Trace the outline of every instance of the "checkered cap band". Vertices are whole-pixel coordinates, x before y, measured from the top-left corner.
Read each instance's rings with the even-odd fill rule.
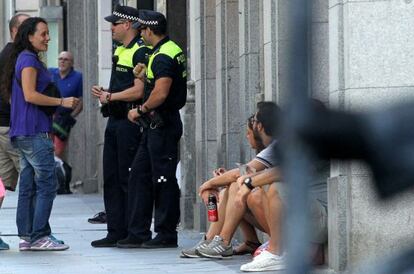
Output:
[[[146,25],[155,26],[159,25],[159,22],[156,20],[145,20],[138,18],[138,22],[143,25]]]
[[[140,19],[138,17],[124,14],[116,11],[113,12],[114,15],[128,20],[135,21],[139,21]]]

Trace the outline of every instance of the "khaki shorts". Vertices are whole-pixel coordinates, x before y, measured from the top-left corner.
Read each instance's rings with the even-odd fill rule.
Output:
[[[9,133],[9,127],[0,127],[0,176],[7,190],[15,191],[16,187],[19,173],[19,155],[17,151],[12,147],[8,133]]]
[[[309,203],[311,223],[311,242],[321,244],[326,242],[328,238],[328,230],[327,221],[328,223],[327,214],[327,208],[320,202],[316,199],[311,197]],[[287,203],[287,189],[285,183],[281,182],[277,182],[279,183],[274,183],[278,192],[283,204],[286,205]],[[270,185],[265,188],[266,192]]]

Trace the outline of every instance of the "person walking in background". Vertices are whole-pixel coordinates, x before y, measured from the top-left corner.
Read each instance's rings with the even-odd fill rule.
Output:
[[[0,178],[5,188],[10,191],[15,191],[18,179],[19,171],[19,161],[18,163],[19,156],[17,151],[11,145],[9,136],[10,122],[10,104],[0,96]],[[11,41],[14,41],[17,32],[20,25],[25,19],[29,18],[29,15],[25,14],[16,14],[10,19],[9,26]],[[2,75],[5,68],[5,63],[13,48],[13,42],[8,42],[0,54],[0,75]],[[5,250],[9,249],[9,245],[0,238],[0,250]],[[1,208],[1,204],[4,198],[5,192],[2,198],[1,196],[0,208]]]
[[[55,155],[61,159],[63,159],[64,154],[68,141],[70,128],[74,125],[76,121],[75,119],[83,109],[82,99],[83,91],[83,85],[82,74],[73,68],[74,61],[73,54],[68,51],[63,51],[59,54],[58,61],[58,68],[48,68],[52,76],[52,80],[58,87],[62,97],[75,97],[80,100],[75,109],[60,107],[59,106],[54,116],[53,132],[54,132],[53,140],[55,151]]]
[[[56,98],[47,96],[43,94],[52,81],[46,67],[40,59],[39,54],[47,51],[50,38],[47,23],[44,19],[37,17],[25,19],[18,30],[13,47],[6,63],[5,72],[1,75],[0,88],[5,101],[11,100],[11,125],[9,134],[13,145],[20,152],[20,170],[19,193],[16,219],[18,234],[21,239],[19,246],[19,250],[41,250],[50,251],[67,249],[70,247],[51,238],[51,229],[49,225],[49,220],[57,188],[57,182],[55,172],[55,165],[52,141],[50,137],[52,118],[42,110],[39,106],[62,106],[68,108],[76,108],[79,99],[73,97],[65,98]]]

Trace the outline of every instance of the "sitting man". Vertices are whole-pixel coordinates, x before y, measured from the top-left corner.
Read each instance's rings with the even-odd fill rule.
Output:
[[[278,182],[282,179],[280,168],[275,167],[262,172],[250,175],[241,176],[237,181],[240,188],[235,201],[237,206],[241,206],[247,203],[248,207],[255,213],[260,213],[256,216],[261,216],[265,215],[270,231],[270,236],[269,245],[267,249],[254,258],[252,262],[242,265],[240,270],[249,272],[256,271],[280,270],[285,268],[285,261],[281,244],[281,226],[283,222],[282,212],[287,200],[287,188],[285,183]],[[327,179],[329,176],[329,161],[318,161],[314,167],[315,179],[309,183],[309,206],[311,225],[311,249],[312,263],[316,265],[324,264],[323,244],[327,242]],[[260,205],[250,203],[249,196],[253,194],[250,188],[245,186],[247,181],[252,187],[261,187],[261,191],[253,195],[261,195],[260,199],[263,203]],[[314,100],[312,104],[324,107],[319,101]]]
[[[201,257],[195,252],[198,247],[206,245],[210,243],[214,236],[220,234],[222,228],[224,223],[227,202],[229,194],[229,188],[225,186],[218,194],[218,221],[212,222],[206,234],[202,238],[200,242],[193,247],[188,249],[182,250],[181,255],[182,258],[196,258]],[[244,236],[245,242],[233,250],[233,255],[241,255],[254,252],[256,248],[260,245],[255,229],[249,222],[243,219],[249,219],[246,213],[240,224]],[[252,149],[256,149],[256,154],[263,150],[264,147],[260,140],[253,135],[253,122],[254,114],[247,120],[247,128],[246,137]],[[213,171],[213,176],[217,177],[222,175],[227,171],[223,168],[219,168]],[[217,190],[212,191],[207,191],[208,194],[213,193],[217,196]],[[253,198],[253,195],[249,196]]]
[[[233,184],[241,175],[239,169],[235,168],[227,172],[220,176],[212,178],[203,184],[199,190],[199,194],[207,203],[208,194],[213,191],[222,186],[229,186],[229,193],[223,226],[219,234],[215,236],[213,240],[207,245],[200,245],[197,249],[198,254],[204,257],[215,258],[220,258],[232,256],[233,249],[230,243],[234,233],[247,210],[246,204],[237,207],[235,203],[236,194],[239,188],[237,184]],[[279,114],[279,109],[274,102],[262,102],[258,104],[258,111],[252,119],[253,127],[253,133],[256,138],[261,141],[266,148],[259,153],[254,159],[247,164],[248,170],[259,171],[272,167],[276,165],[272,152],[277,143],[276,138],[278,131],[277,122]],[[258,217],[260,212],[255,214],[256,218],[263,230],[269,233],[268,224],[264,222],[265,218]],[[252,199],[252,201],[257,202],[257,199]]]

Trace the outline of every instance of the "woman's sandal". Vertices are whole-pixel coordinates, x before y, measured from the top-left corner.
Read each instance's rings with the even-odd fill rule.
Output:
[[[247,241],[245,242],[244,242],[233,249],[233,255],[238,255],[253,254],[258,247],[262,245],[261,244],[260,242],[255,242]]]

